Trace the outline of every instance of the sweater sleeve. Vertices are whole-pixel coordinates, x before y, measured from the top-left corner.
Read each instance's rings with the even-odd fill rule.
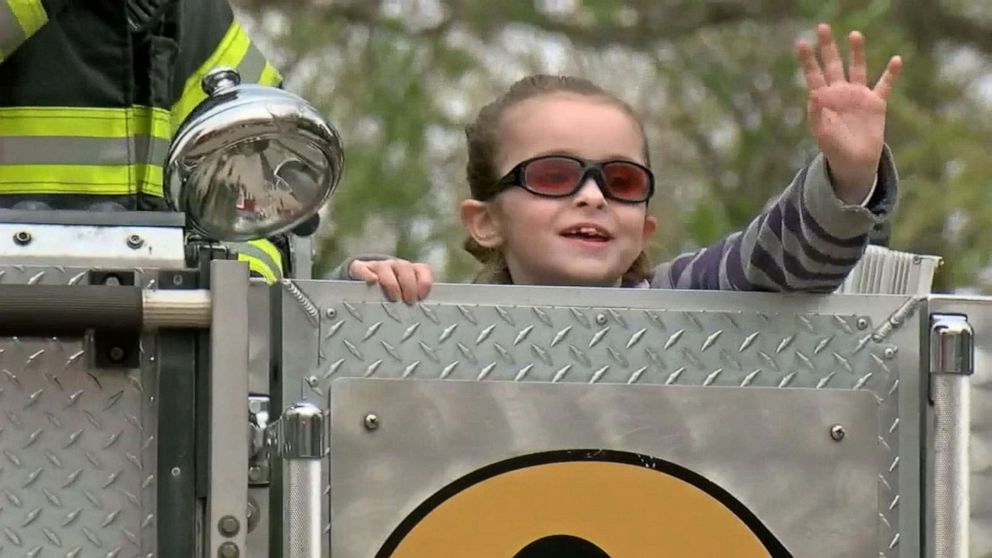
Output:
[[[888,219],[894,207],[898,192],[898,177],[888,147],[883,150],[876,185],[866,204],[846,205],[835,196],[823,154],[819,155],[799,173],[775,203],[750,223],[746,229],[734,233],[706,248],[681,255],[655,269],[652,288],[665,288],[725,290],[830,292],[841,284],[860,259],[868,243],[868,234],[874,225]]]

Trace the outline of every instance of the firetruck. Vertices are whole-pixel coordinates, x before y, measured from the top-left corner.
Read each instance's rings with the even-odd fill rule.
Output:
[[[938,258],[872,247],[838,293],[823,295],[438,284],[426,301],[412,305],[385,301],[375,286],[311,278],[310,239],[291,235],[293,277],[270,285],[254,278],[220,243],[289,232],[329,201],[343,167],[338,133],[308,103],[284,91],[239,83],[230,73],[212,77],[213,93],[178,132],[170,151],[166,187],[175,212],[103,213],[6,210],[0,213],[0,556],[214,558],[653,557],[657,556],[992,557],[992,298],[930,293]]]

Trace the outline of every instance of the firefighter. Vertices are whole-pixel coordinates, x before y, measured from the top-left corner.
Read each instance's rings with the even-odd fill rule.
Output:
[[[244,82],[278,86],[282,77],[251,41],[234,17],[227,0],[0,0],[0,209],[70,209],[100,211],[168,209],[163,194],[163,169],[170,141],[182,121],[205,96],[200,85],[201,77],[217,66],[237,68]],[[241,260],[247,262],[253,274],[272,282],[281,278],[289,255],[284,238],[229,244]]]

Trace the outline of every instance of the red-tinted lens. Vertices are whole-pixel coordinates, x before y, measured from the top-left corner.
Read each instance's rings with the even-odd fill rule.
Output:
[[[606,187],[612,196],[620,200],[643,201],[647,199],[650,193],[650,175],[642,168],[633,164],[622,162],[611,162],[603,166],[606,182]]]
[[[548,157],[530,162],[526,167],[524,174],[524,181],[527,188],[538,193],[554,196],[564,196],[572,193],[581,177],[582,167],[580,163],[574,160],[558,157]]]

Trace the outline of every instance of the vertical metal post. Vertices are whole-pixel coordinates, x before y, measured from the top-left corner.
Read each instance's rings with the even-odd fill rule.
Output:
[[[293,278],[299,280],[312,279],[313,257],[313,236],[299,236],[295,234],[289,234],[289,240],[291,248],[293,272]]]
[[[934,410],[933,453],[932,459],[933,483],[932,489],[934,552],[935,558],[966,558],[969,554],[969,453],[970,407],[969,377],[974,371],[974,333],[965,315],[935,314],[931,316],[930,343],[930,372],[931,398]]]
[[[322,496],[321,461],[324,451],[324,423],[322,410],[314,405],[302,401],[285,411],[280,420],[280,443],[287,483],[287,497],[284,511],[285,523],[283,553],[284,558],[321,558],[322,524]]]
[[[245,537],[247,522],[248,434],[248,282],[248,269],[246,264],[232,260],[216,260],[211,262],[212,326],[210,335],[209,438],[209,491],[206,529],[208,558],[242,558],[246,556]]]

